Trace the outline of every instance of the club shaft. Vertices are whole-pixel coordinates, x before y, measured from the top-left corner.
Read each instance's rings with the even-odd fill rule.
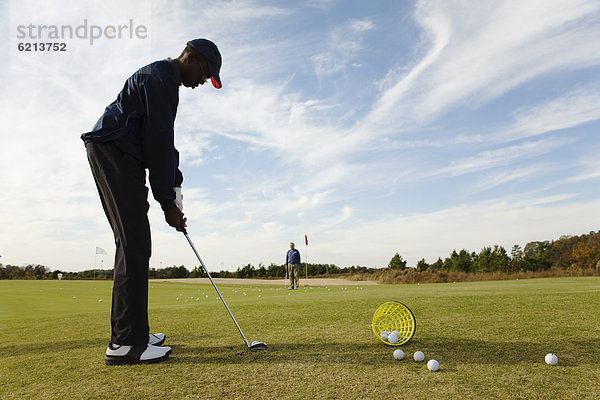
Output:
[[[231,317],[243,339],[247,347],[250,348],[250,345],[233,315],[225,301],[222,295],[211,276],[208,270],[191,240],[186,231],[183,231],[184,234],[188,242],[192,248],[200,263],[210,280],[214,288],[218,294],[220,299]]]

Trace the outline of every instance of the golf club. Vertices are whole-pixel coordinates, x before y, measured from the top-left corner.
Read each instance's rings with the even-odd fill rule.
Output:
[[[183,232],[188,242],[192,248],[199,261],[210,280],[219,297],[224,305],[236,326],[249,350],[254,351],[267,350],[267,345],[263,342],[254,341],[251,343],[249,343],[229,308],[226,303],[221,293],[217,287],[194,245],[191,240],[186,230],[184,228]]]

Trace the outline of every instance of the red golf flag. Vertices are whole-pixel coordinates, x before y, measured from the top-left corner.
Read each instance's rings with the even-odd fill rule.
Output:
[[[305,233],[305,244],[308,245],[308,243],[309,245],[307,236]]]

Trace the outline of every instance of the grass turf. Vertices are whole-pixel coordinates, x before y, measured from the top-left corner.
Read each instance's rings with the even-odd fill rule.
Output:
[[[248,352],[212,286],[165,282],[150,282],[150,317],[152,332],[166,332],[173,354],[167,362],[153,365],[105,367],[102,357],[109,337],[111,281],[0,281],[0,399],[51,399],[55,398],[100,399],[192,399],[203,398],[270,399],[275,398],[298,399],[410,398],[415,399],[600,399],[600,278],[592,277],[444,284],[325,287],[287,291],[280,287],[220,286],[224,296],[249,340],[265,341],[270,347],[266,352]],[[403,361],[395,361],[391,355],[395,347],[386,346],[374,337],[369,324],[378,305],[392,299],[403,301],[415,312],[418,330],[412,341],[400,347],[407,354]],[[418,349],[440,362],[440,372],[428,372],[425,364],[412,361],[412,353]],[[544,356],[551,351],[559,356],[559,364],[553,368],[544,363]]]

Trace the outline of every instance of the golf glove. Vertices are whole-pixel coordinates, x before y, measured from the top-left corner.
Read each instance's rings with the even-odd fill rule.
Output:
[[[181,187],[174,187],[173,189],[175,193],[175,204],[180,211],[183,211],[183,198],[182,194]]]

